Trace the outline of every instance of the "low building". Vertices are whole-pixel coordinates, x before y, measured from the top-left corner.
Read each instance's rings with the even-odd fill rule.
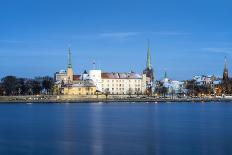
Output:
[[[146,76],[145,74],[141,75],[137,73],[132,72],[128,73],[122,73],[114,72],[112,73],[103,73],[101,74],[102,84],[102,92],[106,93],[115,94],[122,94],[120,95],[127,94],[144,94],[146,91]]]
[[[66,70],[62,70],[58,72],[55,73],[55,78],[54,76],[55,82],[55,87],[56,87],[55,91],[56,94],[73,95],[94,95],[96,91],[96,87],[92,80],[90,79],[88,74],[86,70],[82,75],[74,75],[73,72],[71,58],[71,51],[69,48],[68,55],[68,63],[67,68]]]
[[[197,85],[212,85],[214,80],[217,78],[213,75],[202,75],[200,76],[193,76],[193,80],[195,80]]]
[[[69,85],[65,85],[63,88],[63,94],[66,95],[94,95],[96,92],[96,86],[93,84],[94,83],[88,80],[78,80],[80,81],[75,81],[73,84]]]
[[[137,73],[132,72],[128,73],[110,72],[103,72],[100,70],[90,70],[89,73],[89,79],[91,79],[96,86],[97,91],[104,93],[113,94],[113,95],[134,94],[144,94],[146,90],[146,75],[144,74],[141,75]]]

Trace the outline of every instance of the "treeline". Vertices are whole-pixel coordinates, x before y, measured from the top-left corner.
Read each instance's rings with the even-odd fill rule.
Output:
[[[48,76],[40,77],[36,77],[32,79],[24,78],[19,78],[15,76],[6,76],[1,79],[0,86],[0,95],[8,96],[19,95],[38,95],[45,94],[47,95],[52,94],[53,90],[54,82],[53,78]]]
[[[229,79],[222,81],[221,85],[222,93],[225,94],[230,94],[231,96],[232,92],[232,78],[229,78]]]
[[[187,95],[190,96],[198,96],[203,94],[208,95],[214,94],[214,88],[212,84],[207,84],[201,85],[197,84],[196,80],[188,80],[190,81],[186,81],[185,87],[187,90]]]

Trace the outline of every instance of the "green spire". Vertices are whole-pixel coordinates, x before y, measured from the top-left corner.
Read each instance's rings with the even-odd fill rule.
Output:
[[[148,44],[147,57],[146,68],[150,70],[152,69],[151,65],[151,61],[150,48],[150,43],[148,39]]]
[[[167,71],[165,70],[164,78],[166,79],[167,77]]]
[[[68,52],[68,68],[72,68],[71,54],[71,49],[69,47]]]
[[[225,60],[224,66],[224,70],[227,70],[227,57],[225,55],[225,59],[224,62]]]

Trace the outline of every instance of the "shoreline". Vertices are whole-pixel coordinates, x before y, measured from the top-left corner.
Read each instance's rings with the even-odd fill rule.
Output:
[[[181,103],[186,102],[190,102],[188,103],[195,102],[232,102],[232,98],[173,98],[175,99],[167,98],[154,98],[150,97],[144,98],[107,98],[109,99],[103,98],[93,98],[93,96],[89,97],[79,97],[73,96],[72,98],[68,96],[64,96],[50,95],[42,95],[40,96],[0,96],[0,104],[5,103],[100,103],[98,102],[105,103],[127,103],[166,103],[171,102],[169,103],[177,102]]]

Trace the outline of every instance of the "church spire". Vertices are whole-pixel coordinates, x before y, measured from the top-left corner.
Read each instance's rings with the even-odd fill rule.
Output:
[[[72,68],[71,54],[71,49],[69,47],[68,52],[68,68]]]
[[[165,70],[164,78],[166,79],[167,77],[168,79],[167,75],[167,71]]]
[[[225,56],[224,65],[223,78],[224,81],[227,81],[229,78],[228,73],[227,62],[227,58]]]
[[[151,60],[150,47],[150,43],[148,39],[148,44],[147,57],[146,68],[150,70],[152,69],[151,64]]]
[[[227,70],[227,59],[225,55],[224,62],[224,70]]]

